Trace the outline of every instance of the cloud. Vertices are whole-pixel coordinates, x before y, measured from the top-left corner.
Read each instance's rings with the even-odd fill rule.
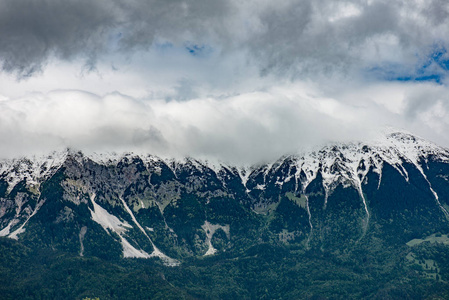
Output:
[[[273,2],[256,0],[242,2],[233,0],[217,1],[198,0],[192,1],[145,1],[141,0],[121,1],[81,1],[31,0],[21,1],[7,0],[0,3],[0,39],[0,54],[3,70],[23,78],[45,70],[46,65],[53,60],[83,60],[90,70],[95,69],[97,62],[112,54],[118,55],[114,59],[123,60],[133,56],[137,51],[150,53],[158,43],[163,42],[188,52],[192,49],[204,47],[219,54],[216,58],[231,57],[244,53],[248,62],[256,66],[262,76],[270,73],[289,78],[294,78],[339,72],[349,73],[387,62],[400,64],[404,66],[414,66],[427,57],[435,42],[448,49],[449,33],[445,21],[449,15],[447,2],[436,0],[426,3],[419,1],[373,1],[289,0]]]
[[[227,13],[227,2],[198,0],[187,3],[183,1],[104,1],[67,0],[63,2],[55,0],[31,0],[19,1],[8,0],[0,2],[0,37],[2,41],[0,48],[0,54],[3,71],[16,73],[19,78],[28,77],[42,70],[50,59],[69,60],[79,58],[83,59],[88,67],[93,69],[98,58],[112,52],[121,53],[125,56],[134,51],[149,48],[156,37],[164,38],[183,43],[190,39],[196,39],[208,31],[217,31],[220,25],[216,23],[216,18],[224,18]]]
[[[2,41],[0,48],[0,54],[3,70],[10,72],[16,72],[19,77],[32,76],[34,72],[41,71],[47,60],[53,57],[58,59],[69,60],[81,55],[88,61],[94,60],[96,56],[107,50],[107,38],[117,22],[117,16],[110,10],[111,6],[108,1],[45,1],[17,1],[7,0],[0,3],[0,37]]]
[[[252,163],[274,160],[285,154],[294,153],[331,141],[341,142],[370,139],[385,124],[401,128],[412,128],[419,134],[449,144],[444,129],[448,127],[447,117],[449,113],[446,88],[428,83],[418,87],[404,83],[391,85],[386,91],[377,85],[363,91],[353,90],[353,95],[343,94],[334,98],[303,83],[295,83],[276,87],[263,92],[252,92],[220,99],[200,98],[184,101],[169,101],[163,100],[143,101],[116,93],[101,96],[79,91],[56,91],[46,94],[35,94],[19,99],[5,99],[0,102],[0,139],[10,141],[0,146],[0,156],[5,157],[20,154],[29,154],[38,151],[48,151],[68,146],[87,151],[134,151],[154,154],[166,157],[182,157],[187,156],[238,163]],[[419,104],[430,92],[435,101],[424,107]],[[352,96],[361,94],[370,95],[358,103]],[[398,95],[403,95],[398,105],[389,105],[389,100],[398,99]]]
[[[447,25],[449,6],[445,1],[324,0],[240,1],[179,0],[165,1],[122,0],[106,1],[6,0],[0,2],[0,123],[0,138],[9,142],[0,144],[0,157],[70,146],[88,151],[133,150],[168,156],[192,156],[238,162],[254,162],[274,159],[284,154],[332,140],[341,141],[365,139],[383,125],[404,128],[444,145],[449,145],[445,132],[449,129],[448,69],[449,29]]]

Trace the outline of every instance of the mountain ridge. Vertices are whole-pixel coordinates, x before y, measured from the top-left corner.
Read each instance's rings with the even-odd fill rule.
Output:
[[[61,166],[69,156],[81,159],[86,158],[103,165],[109,165],[118,164],[121,160],[138,157],[146,163],[161,161],[168,166],[176,166],[190,164],[198,169],[206,167],[217,173],[224,168],[231,170],[237,168],[243,183],[247,180],[247,176],[255,169],[263,167],[270,169],[279,165],[286,159],[294,159],[300,162],[308,170],[321,168],[316,162],[323,163],[327,169],[333,164],[337,154],[344,155],[345,160],[349,158],[353,161],[364,159],[363,154],[371,151],[372,156],[377,156],[393,165],[400,162],[401,157],[419,166],[419,159],[432,155],[437,155],[440,160],[449,161],[449,149],[440,146],[405,131],[393,131],[369,141],[341,143],[330,142],[322,146],[318,146],[308,151],[300,150],[294,154],[283,155],[280,159],[271,162],[248,165],[240,165],[218,161],[212,162],[207,159],[198,159],[188,156],[180,159],[170,158],[164,158],[147,153],[133,152],[126,151],[121,153],[113,152],[84,152],[71,148],[40,155],[29,155],[16,158],[0,159],[0,174],[9,173],[13,187],[17,182],[26,178],[32,183],[37,183],[36,180],[51,175],[51,171]]]
[[[306,154],[287,155],[272,163],[245,167],[212,164],[191,158],[180,160],[164,159],[151,155],[141,156],[131,153],[120,155],[88,155],[70,149],[40,158],[26,158],[0,161],[0,236],[67,249],[79,248],[91,255],[103,255],[100,250],[89,248],[88,243],[119,244],[106,251],[109,256],[137,257],[148,258],[156,256],[173,267],[188,256],[211,255],[235,248],[238,242],[254,243],[248,235],[263,236],[266,227],[272,239],[288,243],[297,243],[307,248],[317,245],[333,247],[342,243],[334,240],[331,228],[345,233],[340,238],[350,244],[357,243],[376,227],[371,224],[381,224],[383,234],[393,240],[406,241],[429,230],[447,227],[449,205],[446,172],[435,173],[437,169],[449,170],[449,150],[404,132],[393,132],[374,143],[354,143],[329,145]],[[394,217],[406,225],[434,218],[428,225],[394,236],[395,228],[385,221]],[[384,197],[395,190],[394,184],[405,191],[393,203]],[[42,241],[34,235],[46,227]],[[64,224],[64,230],[55,229],[56,224]]]

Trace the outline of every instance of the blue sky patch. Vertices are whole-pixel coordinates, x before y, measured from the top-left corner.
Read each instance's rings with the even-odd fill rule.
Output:
[[[195,44],[191,43],[186,43],[185,45],[185,49],[190,55],[195,56],[207,56],[212,52],[212,48],[210,46],[202,44],[202,45]]]
[[[368,73],[373,75],[377,78],[389,81],[399,81],[406,82],[410,81],[421,82],[434,82],[442,85],[443,80],[449,75],[449,54],[445,48],[437,45],[430,54],[424,59],[418,59],[416,66],[411,68],[397,64],[386,64],[368,69]]]

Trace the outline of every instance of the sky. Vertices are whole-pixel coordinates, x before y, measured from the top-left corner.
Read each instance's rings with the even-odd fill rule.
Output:
[[[179,1],[113,0],[2,0],[0,4],[0,139],[0,157],[12,157],[68,147],[85,151],[136,151],[167,157],[187,156],[236,163],[254,163],[273,160],[283,155],[330,142],[345,142],[369,139],[385,127],[408,131],[449,148],[449,2],[442,0],[368,0],[354,1],[316,0]]]

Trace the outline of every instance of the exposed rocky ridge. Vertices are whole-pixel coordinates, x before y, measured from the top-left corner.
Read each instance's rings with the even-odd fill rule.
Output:
[[[103,257],[161,257],[166,264],[175,265],[185,257],[205,255],[216,251],[230,251],[266,240],[297,244],[303,247],[332,247],[357,243],[368,235],[378,235],[395,242],[403,242],[411,238],[447,229],[449,205],[449,151],[408,133],[395,131],[374,142],[330,145],[309,153],[286,156],[271,164],[243,168],[226,164],[214,164],[189,158],[181,161],[163,159],[150,155],[120,154],[87,155],[70,150],[39,157],[0,161],[0,235],[21,240],[35,246],[48,246]],[[216,229],[215,233],[206,232],[208,227]]]

